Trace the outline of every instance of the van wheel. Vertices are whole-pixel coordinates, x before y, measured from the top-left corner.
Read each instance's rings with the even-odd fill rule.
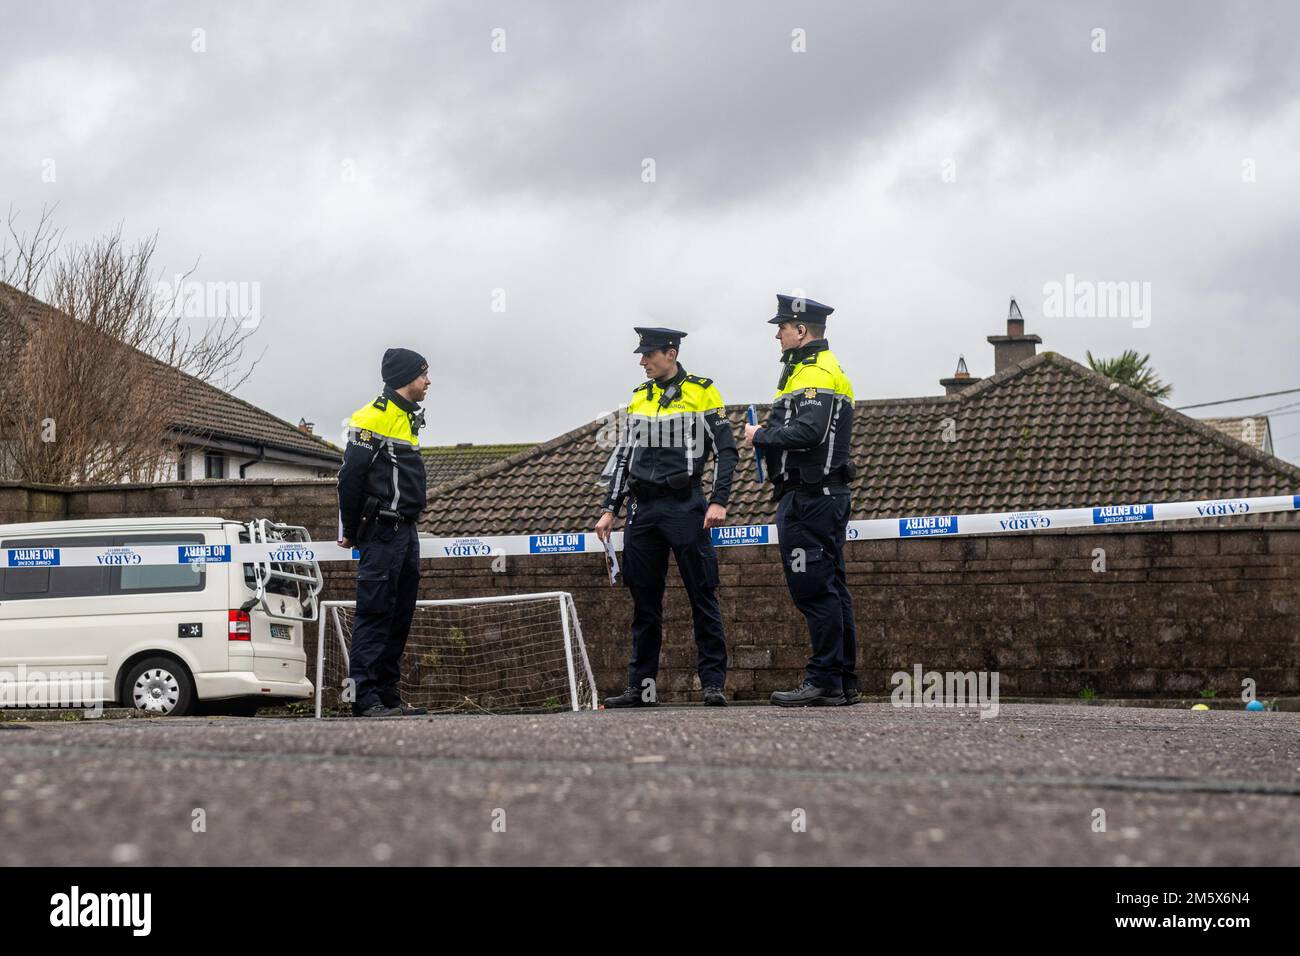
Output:
[[[181,716],[190,712],[194,699],[194,691],[192,682],[184,668],[173,659],[158,657],[144,660],[136,664],[128,674],[125,684],[126,696],[134,709],[148,716]]]

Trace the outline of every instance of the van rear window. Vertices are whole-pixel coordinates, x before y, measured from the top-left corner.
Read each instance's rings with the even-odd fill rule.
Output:
[[[301,599],[301,593],[298,585],[295,581],[279,578],[272,578],[266,584],[265,588],[266,592]],[[244,584],[251,591],[256,591],[257,583],[255,567],[250,563],[245,563],[243,567]],[[277,571],[294,572],[295,566],[287,564],[275,563],[270,566]],[[241,543],[249,543],[248,531],[244,530],[240,532],[239,539]]]

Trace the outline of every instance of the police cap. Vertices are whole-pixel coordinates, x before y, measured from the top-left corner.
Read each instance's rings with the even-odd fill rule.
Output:
[[[769,320],[769,324],[779,324],[783,322],[802,322],[820,325],[826,324],[828,316],[835,310],[831,307],[808,298],[777,294],[778,304],[777,315]]]
[[[677,330],[665,328],[639,327],[633,327],[640,337],[638,347],[634,349],[634,353],[644,354],[657,350],[665,350],[669,348],[676,348],[680,349],[681,339],[686,337],[687,333]]]

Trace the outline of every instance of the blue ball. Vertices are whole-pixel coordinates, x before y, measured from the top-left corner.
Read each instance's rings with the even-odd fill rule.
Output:
[[[1258,700],[1252,700],[1247,704],[1245,709],[1249,711],[1261,711],[1265,710],[1264,704]]]

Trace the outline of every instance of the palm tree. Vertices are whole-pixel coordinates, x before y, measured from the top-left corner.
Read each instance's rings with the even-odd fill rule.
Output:
[[[1155,400],[1163,400],[1171,394],[1173,385],[1162,383],[1154,371],[1148,368],[1149,354],[1140,356],[1135,350],[1126,350],[1117,359],[1097,359],[1088,350],[1087,359],[1093,370],[1142,393]]]

